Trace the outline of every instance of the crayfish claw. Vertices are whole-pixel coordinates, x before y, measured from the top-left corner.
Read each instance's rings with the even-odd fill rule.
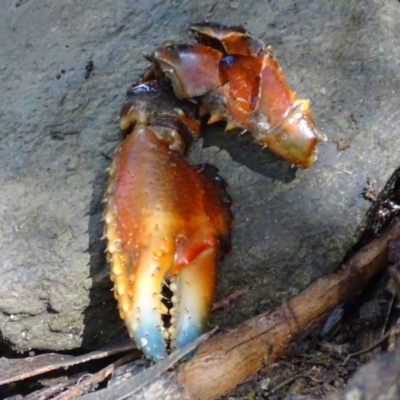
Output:
[[[223,183],[217,184],[215,173],[201,171],[186,160],[184,155],[200,134],[199,122],[194,118],[193,107],[160,90],[155,82],[149,81],[131,89],[129,96],[120,113],[120,124],[125,133],[125,138],[117,150],[110,168],[104,215],[108,258],[111,264],[111,279],[114,283],[114,296],[118,300],[120,316],[124,320],[130,335],[146,357],[154,361],[162,360],[172,347],[179,347],[191,341],[204,331],[211,308],[215,284],[215,264],[227,249],[226,242],[230,237],[231,217]]]
[[[194,167],[184,157],[200,134],[200,123],[197,117],[209,114],[208,125],[222,120],[226,122],[225,131],[237,128],[250,132],[256,143],[271,150],[292,164],[304,168],[311,166],[317,159],[317,143],[327,139],[318,129],[311,115],[309,100],[299,99],[290,87],[270,48],[243,28],[206,22],[192,26],[197,44],[165,44],[147,58],[153,65],[127,93],[127,99],[120,112],[120,125],[124,139],[116,152],[109,170],[109,179],[105,199],[104,222],[107,241],[107,259],[111,264],[111,279],[114,283],[114,295],[118,302],[119,312],[136,344],[150,360],[157,361],[163,359],[171,349],[182,347],[197,338],[205,329],[212,305],[216,279],[216,263],[230,251],[230,230],[232,225],[231,200],[226,191],[226,182],[218,176],[218,170],[206,164]],[[168,92],[172,85],[175,96]]]
[[[223,25],[209,22],[192,25],[191,30],[195,32],[197,44],[188,45],[184,44],[162,47],[153,54],[154,64],[170,81],[177,97],[197,101],[202,114],[211,114],[209,124],[224,118],[227,123],[227,130],[237,126],[251,133],[257,143],[263,145],[267,144],[272,151],[292,164],[307,168],[317,161],[317,143],[326,140],[326,136],[319,131],[310,113],[308,100],[297,99],[296,94],[289,86],[283,73],[272,53],[272,48],[250,34],[243,27]]]

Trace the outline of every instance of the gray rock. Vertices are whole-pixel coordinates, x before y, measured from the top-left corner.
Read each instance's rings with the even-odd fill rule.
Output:
[[[147,66],[141,54],[149,53],[166,39],[187,40],[186,26],[206,18],[226,24],[242,24],[273,47],[290,83],[300,97],[311,98],[313,115],[330,140],[320,146],[320,160],[313,168],[291,175],[284,164],[278,163],[276,174],[269,170],[263,175],[249,169],[256,169],[237,144],[235,161],[228,153],[213,146],[202,150],[197,147],[191,157],[194,162],[206,161],[216,165],[230,186],[236,222],[233,233],[233,252],[220,266],[218,298],[245,284],[252,289],[229,307],[214,314],[212,322],[228,327],[293,295],[317,278],[335,269],[343,256],[356,239],[357,228],[369,205],[360,195],[368,177],[375,179],[381,188],[398,164],[397,150],[400,146],[398,89],[400,85],[399,6],[395,2],[370,0],[363,2],[322,0],[299,3],[287,0],[278,2],[186,1],[99,1],[3,0],[0,16],[0,180],[2,188],[0,195],[2,261],[0,265],[0,342],[16,350],[41,349],[61,350],[95,346],[124,331],[118,318],[103,252],[101,213],[101,201],[109,159],[118,143],[117,113],[125,97],[125,90]],[[352,147],[339,153],[332,138],[349,137]],[[86,80],[85,76],[87,61],[93,61],[95,68]]]

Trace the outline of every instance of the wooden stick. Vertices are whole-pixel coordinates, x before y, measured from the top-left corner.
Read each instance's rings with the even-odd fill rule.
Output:
[[[92,386],[103,381],[106,378],[113,373],[116,368],[125,364],[133,359],[135,355],[133,352],[131,352],[99,371],[83,381],[77,384],[65,392],[56,397],[55,400],[72,400],[83,394],[88,392]]]
[[[367,284],[375,274],[379,272],[387,263],[387,240],[395,240],[400,238],[400,221],[394,221],[379,238],[373,240],[357,252],[342,268],[340,272],[321,278],[291,300],[275,309],[248,320],[229,332],[217,334],[202,345],[192,359],[180,367],[178,378],[179,383],[185,387],[189,400],[216,399],[235,387],[264,366],[273,362],[285,353],[288,346],[293,337],[305,329],[309,323],[327,313],[339,304],[347,301],[358,294]]]

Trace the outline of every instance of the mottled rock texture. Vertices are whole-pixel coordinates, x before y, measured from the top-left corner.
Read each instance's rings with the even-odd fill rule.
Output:
[[[284,163],[275,161],[265,152],[257,158],[254,149],[246,149],[241,141],[231,144],[230,155],[223,144],[202,150],[199,145],[190,157],[195,161],[206,161],[216,165],[230,186],[236,221],[233,233],[233,252],[220,266],[218,298],[245,284],[250,285],[250,291],[227,308],[213,315],[212,322],[224,328],[266,309],[299,291],[320,276],[336,268],[343,255],[355,240],[357,229],[369,204],[360,196],[368,176],[375,179],[380,188],[397,166],[400,146],[399,122],[400,52],[400,3],[386,0],[348,1],[326,0],[301,2],[289,0],[273,1],[147,1],[2,0],[0,19],[0,201],[2,258],[0,264],[0,343],[15,350],[42,349],[60,350],[95,346],[124,331],[118,317],[109,282],[102,241],[101,202],[106,175],[105,170],[119,141],[117,115],[127,88],[147,66],[141,54],[150,52],[165,40],[188,41],[187,25],[207,19],[227,24],[241,24],[273,47],[291,85],[300,97],[311,98],[314,117],[330,140],[320,146],[320,161],[309,170],[292,173]],[[339,153],[333,138],[350,138],[351,147]],[[88,61],[95,63],[90,77],[85,78]]]

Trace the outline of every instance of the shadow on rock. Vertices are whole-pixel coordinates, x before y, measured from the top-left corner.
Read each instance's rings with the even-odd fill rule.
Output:
[[[100,167],[93,184],[93,191],[92,200],[90,206],[89,229],[90,276],[92,280],[92,284],[89,295],[90,303],[85,311],[84,320],[84,330],[82,340],[82,348],[88,349],[100,346],[117,336],[121,336],[126,334],[122,321],[120,320],[117,308],[117,304],[114,298],[112,289],[113,285],[109,277],[109,266],[107,262],[105,253],[106,243],[102,238],[104,225],[102,219],[103,205],[102,201],[107,178],[107,174],[104,168],[111,162],[104,156],[104,162]]]
[[[206,128],[202,136],[204,143],[204,147],[216,146],[227,151],[234,161],[245,166],[251,170],[266,177],[285,183],[290,183],[296,178],[296,168],[291,167],[287,162],[283,160],[266,148],[264,149],[259,145],[255,144],[253,139],[249,133],[241,134],[240,130],[228,131],[224,131],[223,126],[214,125]]]

